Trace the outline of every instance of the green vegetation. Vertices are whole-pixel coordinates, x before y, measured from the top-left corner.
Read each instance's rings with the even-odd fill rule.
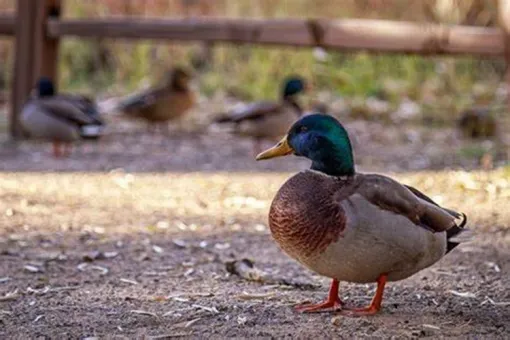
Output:
[[[341,95],[348,98],[376,96],[386,98],[395,108],[404,96],[421,104],[425,115],[448,112],[454,117],[465,107],[474,104],[501,104],[496,95],[505,67],[503,60],[483,60],[467,57],[457,58],[392,55],[372,55],[364,53],[345,53],[330,51],[325,58],[318,58],[311,49],[274,47],[218,45],[212,47],[209,67],[199,73],[198,81],[202,94],[209,96],[222,89],[242,94],[247,99],[276,97],[282,77],[297,73],[312,81],[315,91],[325,90],[336,96]],[[476,25],[494,25],[496,14],[495,1],[475,0],[470,1],[416,0],[368,0],[362,1],[348,0],[337,2],[323,0],[245,1],[223,0],[212,1],[202,0],[188,2],[183,0],[167,1],[116,0],[100,1],[65,0],[65,17],[77,17],[81,18],[114,15],[162,17],[189,15],[203,15],[237,17],[282,17],[375,18],[395,20],[430,21]],[[86,40],[64,39],[60,59],[60,83],[62,88],[105,95],[124,93],[140,87],[142,83],[156,83],[167,68],[175,64],[191,66],[191,60],[196,59],[202,46],[198,43],[150,42],[133,42],[117,40]],[[0,9],[7,10],[14,7],[14,0],[2,0]],[[431,117],[426,122],[441,125],[444,119]],[[1,51],[10,49],[10,44],[3,43]],[[3,73],[11,73],[10,67],[5,67]],[[0,56],[10,55],[3,52]]]

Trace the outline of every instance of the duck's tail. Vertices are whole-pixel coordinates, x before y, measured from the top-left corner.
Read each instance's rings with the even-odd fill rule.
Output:
[[[102,124],[87,124],[89,125],[85,125],[80,128],[80,136],[84,139],[93,140],[97,139],[102,136],[103,131],[104,129],[104,125]]]
[[[127,113],[131,112],[132,111],[146,106],[147,102],[150,97],[147,95],[135,95],[126,98],[120,101],[117,106],[117,110],[119,111],[123,111]]]
[[[447,249],[446,254],[452,250],[461,243],[467,242],[471,241],[474,235],[473,231],[464,227],[467,223],[467,217],[464,213],[460,213],[460,216],[457,217],[462,219],[460,222],[451,228],[446,231],[447,235]]]
[[[144,92],[131,94],[121,97],[111,98],[100,103],[99,102],[98,108],[101,113],[107,115],[111,114],[120,115],[127,114],[136,113],[138,109],[145,107],[153,102],[155,96],[154,91],[146,91]]]

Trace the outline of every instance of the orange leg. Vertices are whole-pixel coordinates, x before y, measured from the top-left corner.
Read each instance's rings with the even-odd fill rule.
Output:
[[[343,305],[343,303],[338,296],[339,285],[339,281],[333,278],[330,288],[327,300],[322,303],[317,304],[313,304],[299,305],[295,307],[297,311],[302,312],[317,312],[331,309],[333,310],[340,309]]]
[[[54,141],[53,144],[53,153],[55,158],[60,158],[62,156],[62,152],[60,146],[61,146],[59,141]]]
[[[70,143],[64,143],[63,153],[66,157],[70,155],[72,151],[72,144]]]
[[[383,274],[378,277],[377,283],[377,289],[375,294],[369,306],[364,308],[354,308],[344,307],[341,313],[350,316],[364,316],[373,315],[377,313],[381,309],[381,305],[383,297],[384,288],[387,281],[387,274]]]

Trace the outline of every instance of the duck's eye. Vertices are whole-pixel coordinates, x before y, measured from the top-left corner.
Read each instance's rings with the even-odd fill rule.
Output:
[[[299,129],[299,131],[300,133],[305,132],[308,130],[306,126],[301,126]]]

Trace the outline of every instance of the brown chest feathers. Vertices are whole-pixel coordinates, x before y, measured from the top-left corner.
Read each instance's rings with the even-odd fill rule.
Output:
[[[297,174],[288,180],[279,190],[272,203],[269,214],[269,225],[273,236],[285,252],[299,260],[324,251],[328,245],[337,240],[345,228],[346,219],[344,211],[338,200],[337,194],[340,188],[344,186],[350,187],[353,181],[339,179],[332,181],[330,177],[320,175],[310,176],[306,172]]]

